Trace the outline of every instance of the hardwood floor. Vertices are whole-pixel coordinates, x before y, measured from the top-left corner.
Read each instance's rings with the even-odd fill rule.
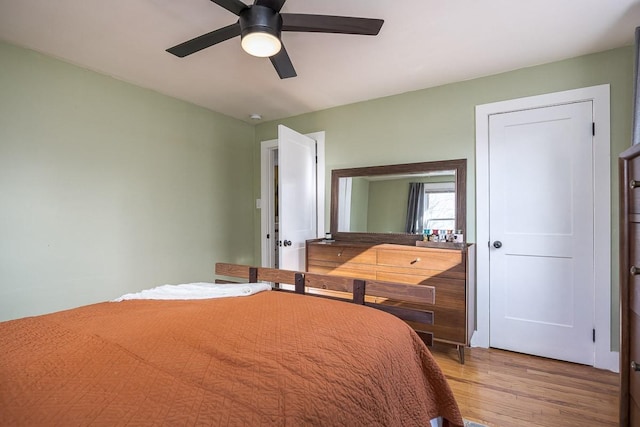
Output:
[[[467,348],[465,365],[459,365],[455,346],[434,345],[431,350],[447,377],[460,407],[464,418],[491,426],[512,427],[547,426],[551,427],[592,426],[618,426],[619,374],[586,366],[493,349]]]

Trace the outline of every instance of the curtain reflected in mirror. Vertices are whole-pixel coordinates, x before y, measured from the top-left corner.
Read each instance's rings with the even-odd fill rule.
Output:
[[[424,183],[420,182],[411,182],[409,185],[405,232],[407,233],[414,234],[420,233],[423,228],[425,207],[424,204],[425,197],[424,190]]]

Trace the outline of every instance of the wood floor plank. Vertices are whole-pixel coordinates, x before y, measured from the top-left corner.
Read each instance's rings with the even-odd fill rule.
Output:
[[[494,349],[466,348],[465,365],[459,365],[456,348],[437,343],[431,350],[448,379],[464,417],[488,426],[509,427],[606,426],[618,426],[619,384],[619,374],[586,366]]]

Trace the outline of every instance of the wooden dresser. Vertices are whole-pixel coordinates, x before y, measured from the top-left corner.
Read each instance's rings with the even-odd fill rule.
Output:
[[[431,286],[435,289],[435,304],[417,307],[434,311],[433,325],[411,324],[417,329],[432,332],[434,340],[457,345],[461,363],[464,363],[464,347],[469,345],[472,334],[475,329],[475,273],[474,269],[475,253],[475,245],[460,245],[456,247],[452,244],[450,248],[432,247],[422,247],[384,243],[380,244],[340,241],[329,243],[318,241],[307,241],[306,268],[310,272],[416,285]],[[389,299],[383,302],[392,305],[416,307],[399,299]]]
[[[640,420],[640,240],[640,145],[635,145],[621,154],[619,159],[620,181],[620,308],[621,328],[620,361],[621,386],[620,403],[620,426],[640,426]]]

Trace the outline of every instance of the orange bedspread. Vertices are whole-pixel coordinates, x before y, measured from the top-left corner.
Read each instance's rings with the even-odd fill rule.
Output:
[[[432,417],[443,416],[454,426],[463,424],[457,405],[442,373],[421,340],[399,319],[371,308],[313,297],[277,292],[265,292],[249,297],[191,301],[133,301],[102,303],[47,315],[0,323],[0,425],[220,425],[425,426]]]

